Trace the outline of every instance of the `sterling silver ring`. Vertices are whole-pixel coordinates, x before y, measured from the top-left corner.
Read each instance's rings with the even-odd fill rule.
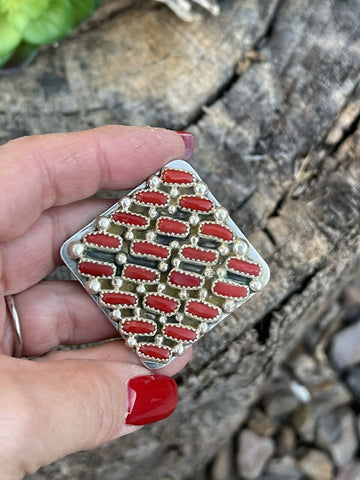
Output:
[[[9,312],[10,322],[13,333],[14,341],[14,352],[13,356],[19,359],[22,355],[22,347],[23,343],[22,338],[21,327],[18,313],[15,304],[14,298],[11,294],[7,296],[5,296],[5,300],[7,308]]]

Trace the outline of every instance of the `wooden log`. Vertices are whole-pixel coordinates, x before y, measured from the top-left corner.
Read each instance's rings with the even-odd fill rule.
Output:
[[[189,129],[197,135],[198,147],[192,162],[215,194],[270,264],[272,279],[267,289],[220,325],[197,345],[189,366],[178,376],[180,403],[172,418],[90,452],[77,453],[42,469],[28,479],[117,480],[132,478],[184,479],[204,464],[240,425],[248,409],[277,365],[340,293],[359,264],[360,239],[360,155],[359,94],[360,34],[357,23],[360,13],[360,1],[350,2],[284,0],[280,1],[224,0],[219,18],[207,17],[197,24],[183,24],[164,7],[143,5],[105,16],[87,30],[62,43],[57,49],[48,47],[24,74],[1,78],[1,141],[23,134],[80,129],[111,122],[160,125]]]

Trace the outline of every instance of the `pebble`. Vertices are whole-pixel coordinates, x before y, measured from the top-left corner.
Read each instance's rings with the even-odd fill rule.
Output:
[[[316,441],[317,445],[325,449],[331,454],[335,464],[339,467],[345,465],[353,459],[358,447],[357,436],[355,422],[355,416],[352,410],[347,407],[341,407],[339,408],[327,413],[319,418],[317,425]]]
[[[294,450],[296,443],[296,435],[294,431],[290,426],[286,425],[284,426],[283,426],[279,434],[276,445],[277,445],[277,451],[279,455],[285,455],[292,452]]]
[[[309,479],[314,480],[331,480],[333,477],[333,467],[329,456],[318,450],[312,449],[298,461],[298,467]]]
[[[360,320],[354,324],[342,330],[334,335],[330,350],[330,357],[338,369],[345,369],[359,362],[360,362]]]
[[[302,474],[298,468],[294,459],[290,456],[285,456],[281,458],[276,458],[272,459],[266,469],[266,473],[275,475],[278,479],[286,479],[297,480],[301,478]]]
[[[336,480],[360,480],[360,462],[354,462],[348,464],[341,468],[341,469],[338,473]]]
[[[250,418],[248,422],[248,428],[253,431],[259,435],[264,436],[270,436],[274,434],[277,428],[277,424],[273,420],[268,418],[261,409],[255,407],[251,414]]]
[[[262,473],[267,462],[273,454],[275,447],[273,439],[268,437],[260,436],[248,429],[244,429],[240,434],[239,439],[239,450],[237,456],[237,464],[240,476],[247,480],[255,479]]]
[[[221,448],[217,454],[211,467],[210,478],[213,480],[229,480],[236,479],[236,475],[234,471],[233,464],[233,453],[232,442],[229,442]]]
[[[351,369],[346,379],[346,382],[350,390],[352,391],[355,401],[360,404],[360,368],[356,367]]]

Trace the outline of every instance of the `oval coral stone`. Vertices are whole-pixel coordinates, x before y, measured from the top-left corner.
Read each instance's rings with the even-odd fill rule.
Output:
[[[98,276],[103,276],[110,277],[114,275],[115,271],[115,266],[105,265],[103,265],[98,263],[87,261],[86,261],[78,263],[78,268],[79,272],[85,275]]]
[[[168,234],[181,235],[186,235],[188,232],[188,227],[186,223],[180,221],[162,217],[158,221],[158,228],[160,232]]]
[[[151,294],[146,297],[145,302],[145,306],[167,313],[174,313],[178,306],[178,301],[170,297],[161,295]]]
[[[212,236],[226,241],[230,241],[233,240],[234,235],[232,231],[225,227],[216,223],[205,223],[201,225],[200,230],[200,234]]]
[[[194,178],[192,174],[190,172],[182,170],[168,169],[164,169],[166,170],[163,170],[161,178],[163,182],[167,183],[176,184],[190,184],[194,182]]]
[[[135,197],[137,201],[138,201],[142,203],[154,205],[165,205],[168,203],[168,199],[167,195],[161,192],[158,192],[149,190],[147,191],[141,191],[137,193]]]
[[[152,256],[163,259],[167,259],[170,253],[170,249],[164,246],[162,246],[143,241],[138,241],[133,243],[132,249],[135,254],[147,256]]]
[[[126,265],[123,271],[123,276],[128,279],[148,281],[152,282],[156,281],[158,277],[157,272],[149,269],[147,269],[133,265]]]
[[[213,205],[212,201],[206,198],[204,198],[193,196],[183,196],[179,201],[179,206],[186,209],[190,209],[192,210],[204,212],[208,212],[212,209]]]
[[[107,292],[109,293],[104,293],[102,296],[102,301],[105,303],[113,305],[127,305],[131,306],[135,305],[136,301],[136,299],[135,295],[132,295],[128,293],[118,292]]]
[[[165,335],[172,338],[179,340],[186,341],[192,341],[196,340],[197,336],[197,334],[195,330],[183,327],[180,327],[176,325],[166,325],[163,331]]]
[[[260,267],[258,264],[247,262],[243,260],[234,257],[229,259],[228,264],[228,268],[229,268],[236,271],[240,273],[244,273],[249,275],[258,276],[260,273]]]
[[[202,282],[202,278],[199,276],[197,276],[174,270],[170,273],[170,274],[168,278],[169,282],[179,287],[192,288],[198,288],[201,286]]]
[[[143,355],[148,356],[162,360],[166,360],[170,358],[170,354],[171,354],[169,349],[161,347],[158,347],[154,345],[143,345],[139,348],[139,352]]]
[[[138,226],[140,227],[144,227],[148,225],[148,221],[145,217],[140,215],[127,212],[115,212],[112,217],[114,221],[128,225]]]
[[[187,305],[187,312],[198,317],[208,319],[212,319],[216,318],[219,314],[220,313],[218,309],[202,302],[193,300],[194,301],[190,301]]]
[[[86,235],[85,239],[87,243],[93,244],[102,247],[115,248],[119,248],[121,245],[121,241],[119,238],[104,234],[100,233],[92,233],[94,234],[90,234]]]
[[[153,334],[156,330],[156,326],[152,323],[139,320],[131,319],[132,320],[127,320],[123,323],[121,327],[124,332],[134,334]]]
[[[215,252],[211,251],[206,251],[193,247],[186,247],[181,250],[181,255],[185,258],[192,260],[207,262],[213,262],[216,260],[217,256]]]
[[[246,287],[239,285],[230,284],[228,283],[219,281],[214,285],[213,289],[214,293],[216,293],[223,296],[239,298],[244,298],[248,295],[248,291]]]

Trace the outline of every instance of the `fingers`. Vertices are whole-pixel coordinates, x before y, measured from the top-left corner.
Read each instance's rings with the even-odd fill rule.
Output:
[[[125,189],[134,186],[170,160],[183,157],[185,153],[185,145],[180,135],[172,131],[147,127],[108,126],[82,132],[25,137],[10,142],[0,148],[0,176],[2,180],[0,192],[0,241],[6,241],[21,235],[40,216],[41,212],[55,205],[64,205],[90,196],[101,188]]]
[[[0,394],[2,408],[0,414],[0,463],[6,467],[2,478],[20,479],[27,473],[32,473],[41,466],[76,451],[93,448],[103,443],[135,430],[137,426],[163,419],[172,413],[177,403],[177,385],[171,377],[149,375],[149,371],[140,366],[109,361],[83,360],[73,359],[54,362],[34,362],[3,357],[0,369],[3,387]]]
[[[55,269],[61,262],[59,251],[62,243],[71,235],[95,218],[99,214],[103,212],[113,204],[115,200],[93,198],[76,202],[70,205],[55,207],[46,210],[22,236],[4,243],[0,247],[3,274],[1,279],[4,295],[15,294],[38,282]]]
[[[60,345],[79,344],[98,341],[118,336],[117,332],[101,310],[78,282],[74,281],[44,281],[14,297],[17,310],[20,318],[23,341],[23,356],[41,355]]]

